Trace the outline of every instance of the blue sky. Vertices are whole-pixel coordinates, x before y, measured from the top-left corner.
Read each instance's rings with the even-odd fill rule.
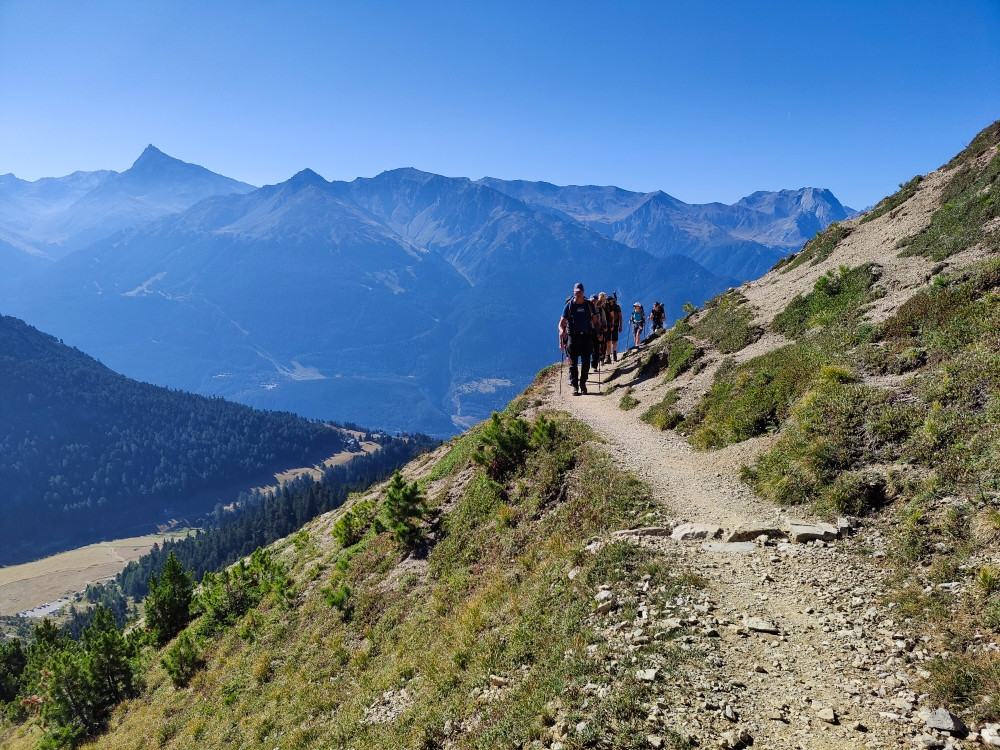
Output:
[[[351,179],[406,165],[453,176],[543,180],[560,184],[613,184],[636,191],[661,189],[687,202],[734,201],[753,190],[828,186],[845,204],[861,208],[894,191],[898,183],[943,164],[1000,114],[1000,0],[796,1],[589,2],[384,1],[296,2],[0,0],[0,171],[28,179],[106,168],[124,171],[150,142],[170,155],[257,185],[280,182],[307,166],[329,179]]]

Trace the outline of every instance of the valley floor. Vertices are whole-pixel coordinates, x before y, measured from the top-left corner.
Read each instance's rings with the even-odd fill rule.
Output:
[[[643,408],[624,411],[617,405],[621,394],[598,396],[596,380],[589,383],[591,394],[574,397],[565,382],[561,388],[553,376],[547,405],[566,411],[591,426],[616,462],[647,480],[663,507],[651,509],[646,528],[637,528],[630,537],[680,561],[706,582],[704,601],[679,601],[672,617],[646,625],[647,632],[682,624],[698,635],[690,637],[690,648],[706,655],[703,660],[690,662],[685,674],[687,684],[662,684],[663,697],[651,717],[651,745],[657,746],[657,729],[684,734],[704,746],[737,746],[746,731],[756,748],[909,748],[926,733],[925,720],[934,707],[920,691],[921,663],[932,657],[883,604],[886,598],[884,556],[886,541],[877,529],[863,527],[851,537],[834,542],[726,544],[702,540],[676,541],[668,536],[670,527],[689,522],[717,525],[730,530],[747,523],[776,529],[787,519],[786,510],[760,500],[739,480],[738,469],[771,443],[768,436],[712,452],[696,452],[675,431],[660,431],[638,420]],[[641,652],[629,639],[638,622],[617,620],[612,610],[599,625],[625,658],[642,669]],[[631,395],[648,404],[661,398],[661,378],[635,384]],[[633,350],[622,367],[642,356]],[[941,737],[926,746],[945,747]]]

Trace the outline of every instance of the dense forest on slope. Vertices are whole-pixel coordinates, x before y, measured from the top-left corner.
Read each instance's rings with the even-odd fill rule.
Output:
[[[254,493],[241,498],[237,512],[223,514],[218,524],[187,538],[166,542],[138,560],[130,563],[116,580],[124,594],[138,600],[146,595],[151,574],[158,574],[171,551],[199,581],[206,571],[217,571],[262,547],[294,533],[318,515],[340,507],[351,492],[360,491],[383,479],[416,456],[434,447],[437,442],[419,434],[405,439],[384,437],[379,438],[380,450],[353,458],[348,464],[327,469],[321,482],[303,480],[283,486],[277,493]]]
[[[97,361],[12,317],[0,316],[0,482],[4,489],[0,504],[6,522],[0,532],[0,565],[17,562],[109,535],[145,531],[168,510],[179,515],[204,512],[219,501],[230,502],[236,491],[285,468],[310,464],[344,449],[350,436],[341,429],[286,413],[264,412],[216,398],[207,398],[136,382],[109,370]]]

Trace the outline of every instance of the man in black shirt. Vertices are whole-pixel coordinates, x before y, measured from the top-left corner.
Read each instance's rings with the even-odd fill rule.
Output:
[[[593,303],[586,299],[582,282],[574,285],[574,297],[566,304],[560,323],[561,334],[568,335],[567,353],[570,359],[570,378],[574,395],[587,392],[586,383],[588,378],[593,339],[598,323],[598,316]],[[578,371],[578,360],[582,360],[579,366],[583,369]]]

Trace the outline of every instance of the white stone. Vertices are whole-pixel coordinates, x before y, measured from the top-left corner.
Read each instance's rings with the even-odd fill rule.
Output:
[[[779,634],[780,630],[776,625],[762,618],[756,617],[744,617],[744,625],[750,630],[756,632],[760,632],[772,634]]]
[[[1000,724],[985,724],[980,731],[980,738],[983,743],[990,746],[1000,747]]]
[[[682,541],[702,539],[717,538],[723,531],[721,527],[712,524],[694,523],[688,523],[676,527],[670,535],[671,538],[678,541]]]

